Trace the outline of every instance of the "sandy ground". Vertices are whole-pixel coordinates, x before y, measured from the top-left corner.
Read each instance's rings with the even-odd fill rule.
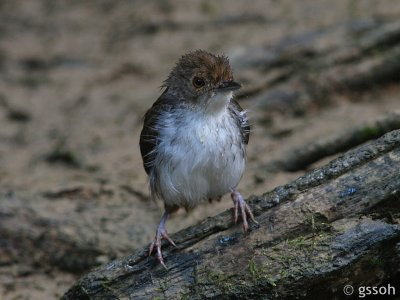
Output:
[[[238,49],[276,44],[284,38],[327,28],[353,20],[374,17],[393,18],[400,15],[400,6],[390,1],[252,1],[250,6],[249,1],[85,1],[17,0],[0,2],[0,229],[5,218],[15,226],[0,238],[0,299],[53,299],[63,294],[76,278],[91,267],[130,252],[149,243],[162,212],[162,205],[149,200],[146,174],[142,167],[138,143],[144,113],[161,93],[159,87],[178,58],[187,51],[200,48],[233,56]],[[339,96],[328,106],[312,111],[301,117],[279,113],[274,114],[271,122],[263,122],[263,114],[250,98],[241,102],[248,109],[253,128],[248,151],[248,167],[239,188],[245,196],[262,193],[299,176],[304,172],[278,172],[260,180],[256,175],[264,163],[281,158],[286,151],[319,138],[343,131],[356,124],[360,124],[399,107],[398,87],[392,86],[372,94]],[[175,232],[231,207],[231,201],[226,197],[222,202],[202,205],[189,214],[181,210],[168,223],[169,232]],[[69,253],[78,260],[79,268],[63,258]],[[79,261],[79,257],[92,259],[90,263]],[[91,249],[86,252],[75,252],[78,248]],[[235,72],[236,79],[243,80],[240,73]],[[277,132],[291,132],[281,136]]]

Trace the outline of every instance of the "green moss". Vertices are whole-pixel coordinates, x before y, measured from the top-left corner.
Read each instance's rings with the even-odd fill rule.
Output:
[[[234,287],[234,283],[231,282],[235,280],[232,278],[230,278],[221,272],[220,272],[211,271],[207,272],[207,277],[209,281],[209,282],[213,282],[219,289],[225,293],[228,293],[232,292],[232,288]]]
[[[253,283],[255,283],[259,281],[264,281],[266,282],[273,287],[277,286],[276,285],[276,280],[268,271],[268,265],[264,264],[258,266],[253,258],[249,260],[248,269]]]
[[[365,126],[359,131],[359,135],[364,139],[370,139],[375,138],[381,134],[381,130],[377,127]]]
[[[89,294],[87,290],[83,285],[79,285],[79,287],[84,294],[88,299],[92,299]]]
[[[288,241],[289,246],[296,248],[300,248],[298,249],[304,248],[304,247],[309,245],[309,244],[306,240],[304,236],[301,236],[301,237]]]
[[[198,270],[196,273],[194,282],[187,292],[181,295],[180,299],[201,299],[201,295],[206,291],[206,294],[210,293],[215,296],[222,295],[226,298],[234,297],[235,298],[241,298],[242,295],[248,295],[249,293],[253,293],[258,289],[265,291],[266,289],[270,290],[276,286],[276,279],[268,272],[268,265],[263,265],[265,264],[258,265],[256,261],[251,258],[248,262],[248,268],[233,275],[227,275],[222,271],[218,271],[207,268],[206,269]]]
[[[261,253],[265,259],[261,267],[256,267],[253,262],[249,265],[249,269],[254,274],[261,274],[275,286],[281,281],[290,280],[296,280],[300,277],[307,276],[307,274],[314,272],[316,267],[325,265],[331,263],[332,259],[332,254],[329,246],[332,235],[330,231],[322,231],[318,233],[313,232],[307,235],[284,241],[274,247],[264,249]],[[310,225],[314,224],[315,230],[319,229],[315,218],[310,217]]]
[[[252,258],[249,262],[248,268],[250,273],[252,277],[254,277],[258,275],[258,269],[254,260]]]
[[[307,217],[306,222],[310,228],[312,232],[331,231],[332,229],[331,225],[327,222],[327,220],[325,216],[319,213],[313,213],[315,214],[311,214]]]
[[[274,293],[273,288],[279,288],[280,283],[284,284],[285,282],[295,280],[314,273],[319,267],[323,268],[331,263],[334,255],[330,247],[333,231],[331,227],[322,216],[315,214],[310,216],[309,221],[310,227],[315,230],[305,235],[284,241],[274,246],[261,249],[257,249],[253,255],[247,260],[247,267],[235,273],[228,275],[222,270],[216,270],[210,267],[198,269],[195,269],[193,275],[194,279],[193,283],[185,294],[181,296],[181,299],[201,299],[202,296],[211,295],[215,297],[222,294],[226,298],[239,298],[250,293],[254,296],[258,291],[262,296],[266,293]]]
[[[307,235],[284,241],[274,247],[270,247],[263,249],[248,260],[247,268],[237,273],[229,275],[219,270],[218,271],[208,268],[196,272],[196,278],[194,283],[187,294],[183,295],[181,299],[189,299],[194,295],[200,295],[195,291],[202,291],[207,290],[214,295],[224,295],[228,297],[239,297],[251,291],[253,293],[258,290],[264,294],[266,290],[270,291],[279,286],[279,282],[289,280],[295,280],[308,274],[315,271],[315,266],[322,266],[331,261],[329,242],[331,238],[331,231],[322,231],[318,233],[312,232]],[[321,227],[320,217],[310,216],[310,223],[316,231],[326,227]],[[318,255],[315,253],[324,253]]]
[[[163,294],[167,291],[169,287],[168,282],[167,280],[157,280],[156,284],[159,286],[154,289],[154,290]]]
[[[100,284],[104,290],[108,290],[109,291],[114,295],[118,295],[118,291],[110,287],[113,283],[113,282],[106,278],[104,278],[100,283]]]
[[[380,267],[384,265],[384,261],[380,258],[375,256],[374,257],[370,257],[367,262],[369,264],[374,267]]]

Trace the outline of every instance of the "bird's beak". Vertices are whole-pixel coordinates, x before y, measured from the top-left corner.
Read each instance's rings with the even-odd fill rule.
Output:
[[[241,84],[238,83],[234,81],[224,81],[226,82],[222,82],[217,88],[217,91],[232,91],[237,90],[241,88]]]

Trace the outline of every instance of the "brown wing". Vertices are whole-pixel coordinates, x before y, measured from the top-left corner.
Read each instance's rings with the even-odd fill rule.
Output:
[[[147,174],[150,174],[153,165],[152,164],[155,158],[155,147],[157,144],[157,132],[153,129],[155,118],[151,114],[151,109],[145,114],[144,126],[141,133],[140,138],[140,142],[139,142],[143,163],[144,168]]]
[[[143,161],[144,168],[147,174],[150,174],[151,170],[152,170],[157,153],[155,152],[159,139],[158,131],[159,131],[158,125],[159,127],[158,121],[160,114],[164,111],[170,110],[173,105],[175,100],[169,96],[167,92],[168,87],[163,93],[146,113],[144,117],[144,123],[143,128],[141,132],[140,139],[140,149]]]
[[[238,126],[240,130],[242,137],[244,143],[248,145],[250,133],[250,126],[246,113],[237,102],[233,99],[232,98],[229,105],[229,109],[231,113],[238,121]]]

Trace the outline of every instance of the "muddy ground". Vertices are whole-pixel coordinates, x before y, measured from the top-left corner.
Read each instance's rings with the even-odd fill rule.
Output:
[[[398,84],[390,80],[370,89],[343,92],[328,96],[330,100],[313,102],[270,101],[265,105],[263,82],[266,70],[260,71],[250,60],[265,53],[259,49],[274,49],[276,54],[283,45],[308,42],[321,49],[347,37],[346,32],[355,24],[369,24],[376,21],[393,21],[400,17],[400,4],[392,1],[251,1],[154,1],[87,1],[18,0],[0,2],[0,295],[0,299],[52,299],[60,297],[81,274],[116,257],[126,255],[150,242],[162,212],[162,205],[150,200],[146,175],[142,167],[138,143],[144,113],[160,94],[160,86],[177,59],[187,51],[200,48],[230,56],[236,78],[243,83],[244,89],[239,102],[248,110],[252,125],[247,168],[239,188],[245,196],[263,193],[301,175],[304,171],[264,170],[272,162],[283,159],[290,150],[348,130],[358,125],[370,122],[400,107]],[[232,207],[231,201],[226,196],[221,202],[203,205],[188,214],[182,210],[171,218],[167,226],[172,233]],[[322,164],[333,157],[329,157],[315,164]],[[319,39],[309,38],[319,34]]]

